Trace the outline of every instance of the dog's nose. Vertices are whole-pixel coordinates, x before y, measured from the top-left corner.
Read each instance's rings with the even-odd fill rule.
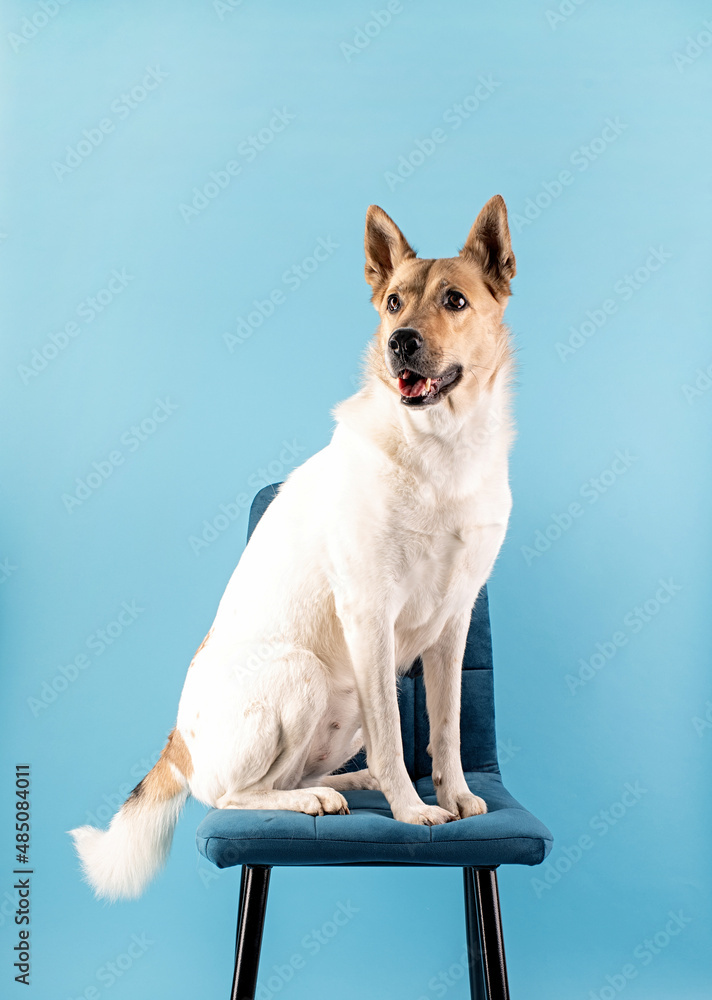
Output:
[[[389,348],[395,356],[395,357],[404,362],[413,357],[423,344],[423,338],[414,328],[399,328],[392,333],[388,343]]]

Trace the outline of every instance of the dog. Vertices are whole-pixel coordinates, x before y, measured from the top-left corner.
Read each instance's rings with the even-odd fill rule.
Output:
[[[504,200],[497,194],[482,208],[456,258],[420,259],[390,217],[376,205],[368,209],[365,234],[366,276],[381,321],[367,353],[363,387],[335,409],[336,427],[330,444],[290,474],[259,522],[229,582],[211,628],[188,668],[175,726],[157,764],[136,787],[104,831],[88,826],[71,831],[86,878],[99,898],[136,897],[166,860],[179,814],[189,794],[212,808],[297,810],[314,816],[348,812],[344,790],[381,789],[397,822],[432,825],[485,813],[487,804],[467,787],[460,759],[460,701],[461,667],[472,607],[493,566],[505,534],[511,506],[507,460],[513,433],[510,409],[512,350],[503,317],[516,269]],[[430,750],[437,806],[423,803],[404,765],[397,699],[397,677],[421,656],[431,734]],[[334,774],[365,745],[367,769]]]

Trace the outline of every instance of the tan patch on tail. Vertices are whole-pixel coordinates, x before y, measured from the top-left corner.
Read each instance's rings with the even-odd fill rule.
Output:
[[[152,769],[132,791],[126,803],[138,803],[142,801],[155,802],[167,801],[182,792],[185,786],[175,775],[173,767],[187,779],[191,777],[193,772],[192,757],[179,731],[175,728],[171,733],[158,761]]]
[[[187,780],[193,775],[193,767],[191,755],[180,732],[175,728],[169,736],[168,742],[162,753],[162,757],[175,766]]]

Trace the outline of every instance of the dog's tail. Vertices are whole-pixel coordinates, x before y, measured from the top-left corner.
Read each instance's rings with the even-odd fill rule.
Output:
[[[111,821],[106,831],[88,825],[70,831],[80,860],[84,876],[98,898],[116,899],[137,897],[166,861],[171,845],[176,824],[189,793],[188,780],[192,772],[192,763],[189,752],[179,732],[176,728],[171,733],[158,761],[148,774],[134,789]]]

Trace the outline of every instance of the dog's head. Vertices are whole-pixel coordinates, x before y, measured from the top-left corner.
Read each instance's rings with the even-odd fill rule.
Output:
[[[375,373],[404,404],[414,409],[436,405],[447,399],[452,409],[466,407],[509,359],[506,330],[501,320],[510,294],[510,281],[516,273],[504,200],[498,195],[489,200],[477,218],[457,258],[419,259],[391,218],[375,204],[368,209],[365,234],[366,278],[373,290],[372,300],[381,317],[372,359]]]

